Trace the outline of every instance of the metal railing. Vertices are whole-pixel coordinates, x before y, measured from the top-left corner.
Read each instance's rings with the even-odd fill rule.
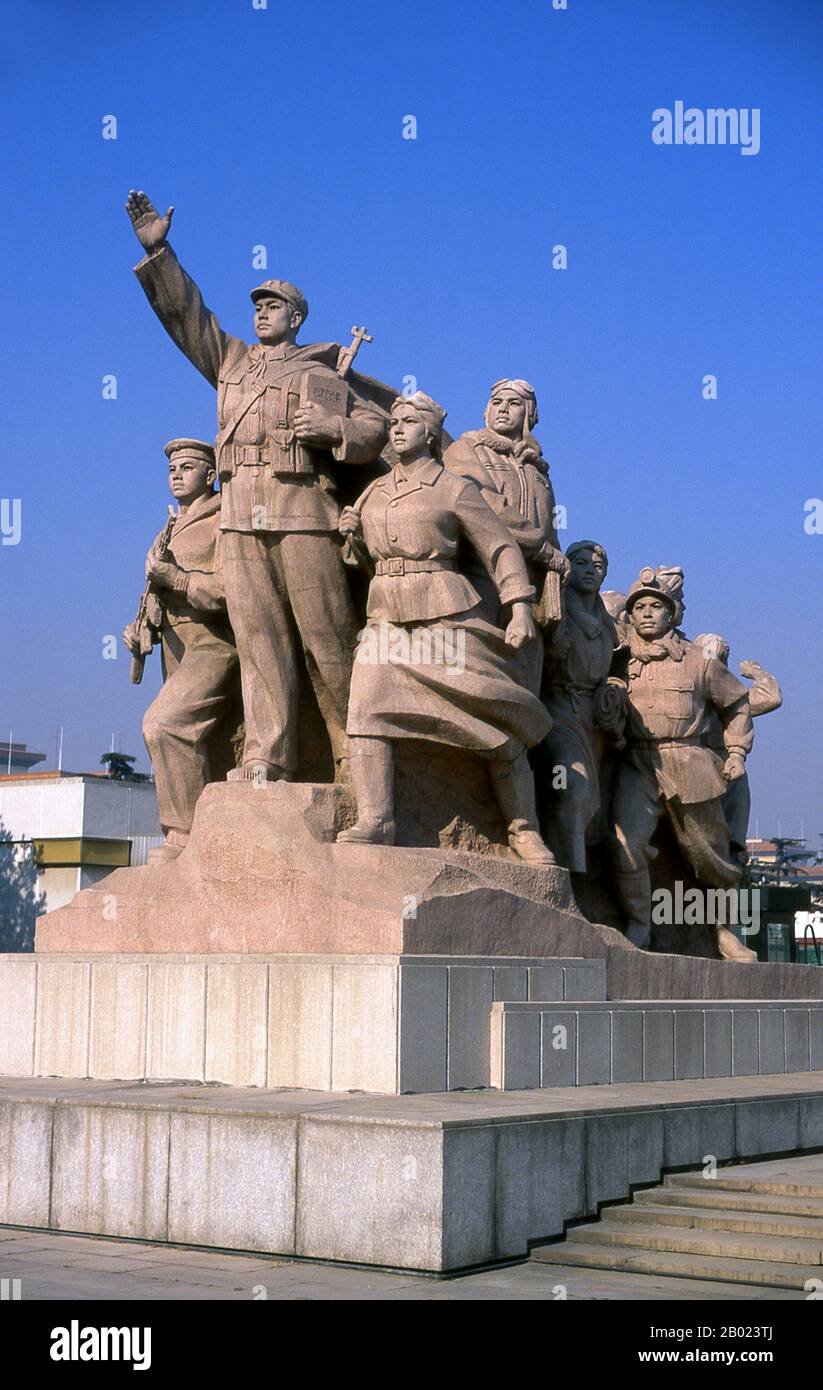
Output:
[[[814,928],[811,922],[807,922],[804,929],[803,940],[803,946],[804,954],[807,954],[809,946],[809,934],[811,934],[811,943],[814,950],[815,958],[817,966],[821,966],[821,952],[820,943],[817,938]]]

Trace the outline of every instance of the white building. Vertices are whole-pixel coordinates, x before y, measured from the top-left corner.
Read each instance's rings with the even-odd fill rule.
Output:
[[[0,839],[7,846],[6,861],[20,865],[28,856],[36,868],[37,895],[44,895],[46,912],[66,905],[76,892],[99,881],[117,867],[144,863],[149,847],[162,842],[155,788],[153,782],[119,781],[102,774],[76,774],[56,772],[31,772],[0,776]]]

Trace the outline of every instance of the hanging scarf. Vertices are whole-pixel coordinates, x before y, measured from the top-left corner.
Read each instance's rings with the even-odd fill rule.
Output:
[[[603,628],[614,630],[614,625],[598,593],[593,609],[589,611],[584,604],[582,599],[575,589],[568,587],[564,596],[568,616],[581,630],[586,638],[590,640],[597,640],[601,635]]]
[[[628,670],[629,676],[635,678],[640,674],[642,667],[650,662],[670,658],[677,662],[682,661],[685,653],[681,640],[674,631],[670,631],[661,638],[654,641],[648,641],[640,637],[634,628],[630,626],[628,637],[629,655]]]

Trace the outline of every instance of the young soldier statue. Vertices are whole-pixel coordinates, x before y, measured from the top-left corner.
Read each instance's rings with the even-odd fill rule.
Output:
[[[176,859],[188,841],[197,800],[207,782],[224,776],[232,760],[230,736],[239,725],[240,701],[238,657],[228,620],[220,564],[220,496],[215,490],[215,457],[211,445],[195,439],[174,439],[165,446],[171,490],[179,508],[167,542],[160,548],[161,535],[148,553],[146,571],[153,601],[148,620],[150,640],[160,643],[164,684],[144,716],[143,733],[154,769],[159,813],[166,843],[149,852],[152,859]],[[123,632],[126,645],[136,658],[146,649],[145,637],[134,623]]]

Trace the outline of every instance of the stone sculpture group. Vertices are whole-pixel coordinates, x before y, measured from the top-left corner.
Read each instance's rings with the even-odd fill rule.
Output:
[[[352,369],[366,330],[356,328],[351,348],[295,341],[309,313],[306,298],[292,283],[272,278],[253,289],[255,344],[226,334],[168,244],[173,209],[161,217],[143,192],[131,192],[126,207],[145,255],[135,270],[150,304],[176,344],[218,392],[215,444],[184,437],[165,445],[178,516],[149,550],[146,572],[151,599],[123,635],[136,658],[160,642],[165,683],[145,715],[144,734],[154,768],[164,841],[152,857],[171,861],[186,848],[199,795],[210,780],[319,780],[320,743],[328,748],[325,777],[349,788],[357,808],[339,843],[396,843],[395,767],[401,745],[413,761],[427,744],[476,756],[487,769],[489,797],[505,829],[505,844],[472,839],[468,847],[568,869],[582,902],[597,859],[604,870],[616,923],[639,948],[652,944],[652,868],[665,830],[673,862],[700,887],[733,889],[743,872],[749,801],[746,760],[753,743],[752,716],[777,708],[782,699],[775,680],[753,662],[740,667],[755,682],[752,691],[728,669],[728,643],[713,633],[689,642],[683,632],[683,570],[644,567],[626,595],[601,592],[609,566],[605,547],[590,539],[559,549],[553,483],[534,430],[539,418],[534,388],[523,378],[501,379],[491,388],[482,426],[451,443],[444,434],[445,409],[422,390],[407,396]],[[751,960],[752,953],[723,930],[715,938],[716,954]]]

